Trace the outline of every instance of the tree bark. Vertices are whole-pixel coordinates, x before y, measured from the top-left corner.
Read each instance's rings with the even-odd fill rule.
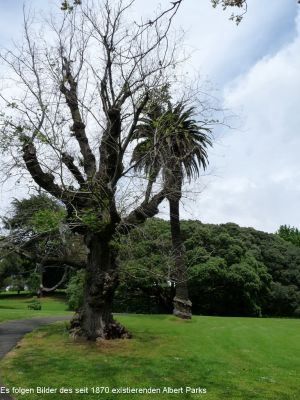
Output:
[[[170,196],[169,200],[170,214],[170,220],[172,243],[174,255],[175,267],[175,286],[176,290],[175,295],[173,302],[174,309],[173,310],[173,314],[180,318],[185,319],[191,319],[192,315],[192,304],[189,298],[187,282],[187,274],[184,257],[184,252],[181,234],[179,212],[179,199],[174,196]]]
[[[85,240],[89,251],[86,272],[86,279],[83,305],[71,323],[71,333],[74,338],[79,337],[94,341],[101,339],[129,338],[131,336],[127,330],[112,318],[112,306],[115,289],[118,287],[118,271],[113,249],[111,248],[110,241],[111,237],[106,238],[98,234],[87,234]]]

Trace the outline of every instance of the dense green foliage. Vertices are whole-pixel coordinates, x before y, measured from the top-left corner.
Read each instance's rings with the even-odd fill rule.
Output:
[[[13,290],[21,291],[26,287],[34,293],[38,292],[43,281],[47,285],[51,286],[57,282],[62,275],[61,270],[51,270],[52,277],[49,278],[42,266],[47,258],[55,258],[64,251],[64,244],[61,238],[60,229],[66,213],[64,207],[58,202],[45,194],[37,194],[21,200],[16,199],[12,202],[10,215],[2,218],[3,226],[8,232],[7,236],[1,238],[0,279],[0,290],[8,286]],[[53,276],[55,271],[57,276]]]
[[[296,246],[300,247],[300,232],[296,227],[292,227],[285,225],[281,225],[277,233],[283,239],[292,243]]]
[[[86,270],[82,269],[78,271],[77,272],[77,273],[72,276],[68,284],[66,291],[67,298],[68,308],[75,311],[79,309],[82,306],[83,302],[83,291],[85,279],[85,271]]]
[[[257,316],[263,315],[296,316],[300,315],[300,249],[276,235],[258,231],[252,228],[242,228],[232,223],[219,225],[203,224],[197,221],[182,221],[182,228],[189,274],[189,288],[194,314],[217,315],[234,315]],[[142,230],[133,231],[129,237],[124,239],[120,247],[121,275],[121,284],[117,293],[115,305],[117,311],[169,312],[172,308],[171,300],[173,288],[169,281],[172,271],[171,242],[168,222],[156,219],[148,222]]]
[[[10,287],[10,289],[19,292],[23,290],[30,276],[30,271],[32,267],[31,263],[27,260],[17,254],[13,252],[6,252],[2,251],[0,262],[0,290],[6,287]]]
[[[14,199],[12,202],[11,216],[3,219],[5,228],[15,231],[19,231],[26,232],[27,234],[40,232],[43,231],[49,231],[53,229],[57,229],[61,220],[63,219],[65,213],[63,206],[44,193],[36,195],[32,195],[28,198],[20,199],[22,200]]]

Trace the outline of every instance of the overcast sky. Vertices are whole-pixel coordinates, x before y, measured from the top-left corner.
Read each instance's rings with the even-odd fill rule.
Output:
[[[295,0],[250,0],[247,14],[239,26],[228,20],[228,15],[219,10],[212,9],[209,0],[184,0],[176,21],[177,26],[183,28],[186,32],[185,43],[192,55],[186,68],[191,74],[199,71],[203,80],[209,80],[217,90],[224,107],[239,116],[235,129],[224,128],[218,135],[213,149],[210,153],[210,168],[207,175],[193,185],[193,192],[183,204],[182,217],[213,223],[235,222],[243,226],[250,226],[274,233],[282,223],[300,227],[300,89],[300,7]],[[23,0],[0,0],[0,47],[6,46],[11,37],[19,37]],[[7,205],[9,198],[23,191],[7,186],[3,187],[1,193],[1,209]],[[144,13],[150,11],[155,5],[156,1],[137,0],[137,9]],[[45,10],[53,3],[48,0],[34,0],[26,2]],[[162,7],[169,1],[161,0]]]

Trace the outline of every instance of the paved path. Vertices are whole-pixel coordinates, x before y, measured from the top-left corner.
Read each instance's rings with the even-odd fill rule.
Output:
[[[22,320],[11,321],[0,323],[0,360],[21,340],[24,335],[41,326],[49,324],[54,322],[61,321],[69,320],[72,316],[63,316],[61,317],[47,317],[30,319]],[[0,400],[14,400],[9,395],[1,394],[0,392]],[[3,385],[0,378],[0,389]]]

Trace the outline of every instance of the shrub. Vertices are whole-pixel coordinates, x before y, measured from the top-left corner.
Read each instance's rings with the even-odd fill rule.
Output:
[[[81,306],[83,303],[83,292],[85,277],[85,270],[81,269],[83,270],[78,270],[75,275],[71,278],[67,286],[66,290],[67,298],[67,302],[69,310],[73,311],[77,311]]]
[[[41,310],[42,308],[41,302],[36,298],[34,298],[29,302],[28,307],[28,309],[35,310]]]

